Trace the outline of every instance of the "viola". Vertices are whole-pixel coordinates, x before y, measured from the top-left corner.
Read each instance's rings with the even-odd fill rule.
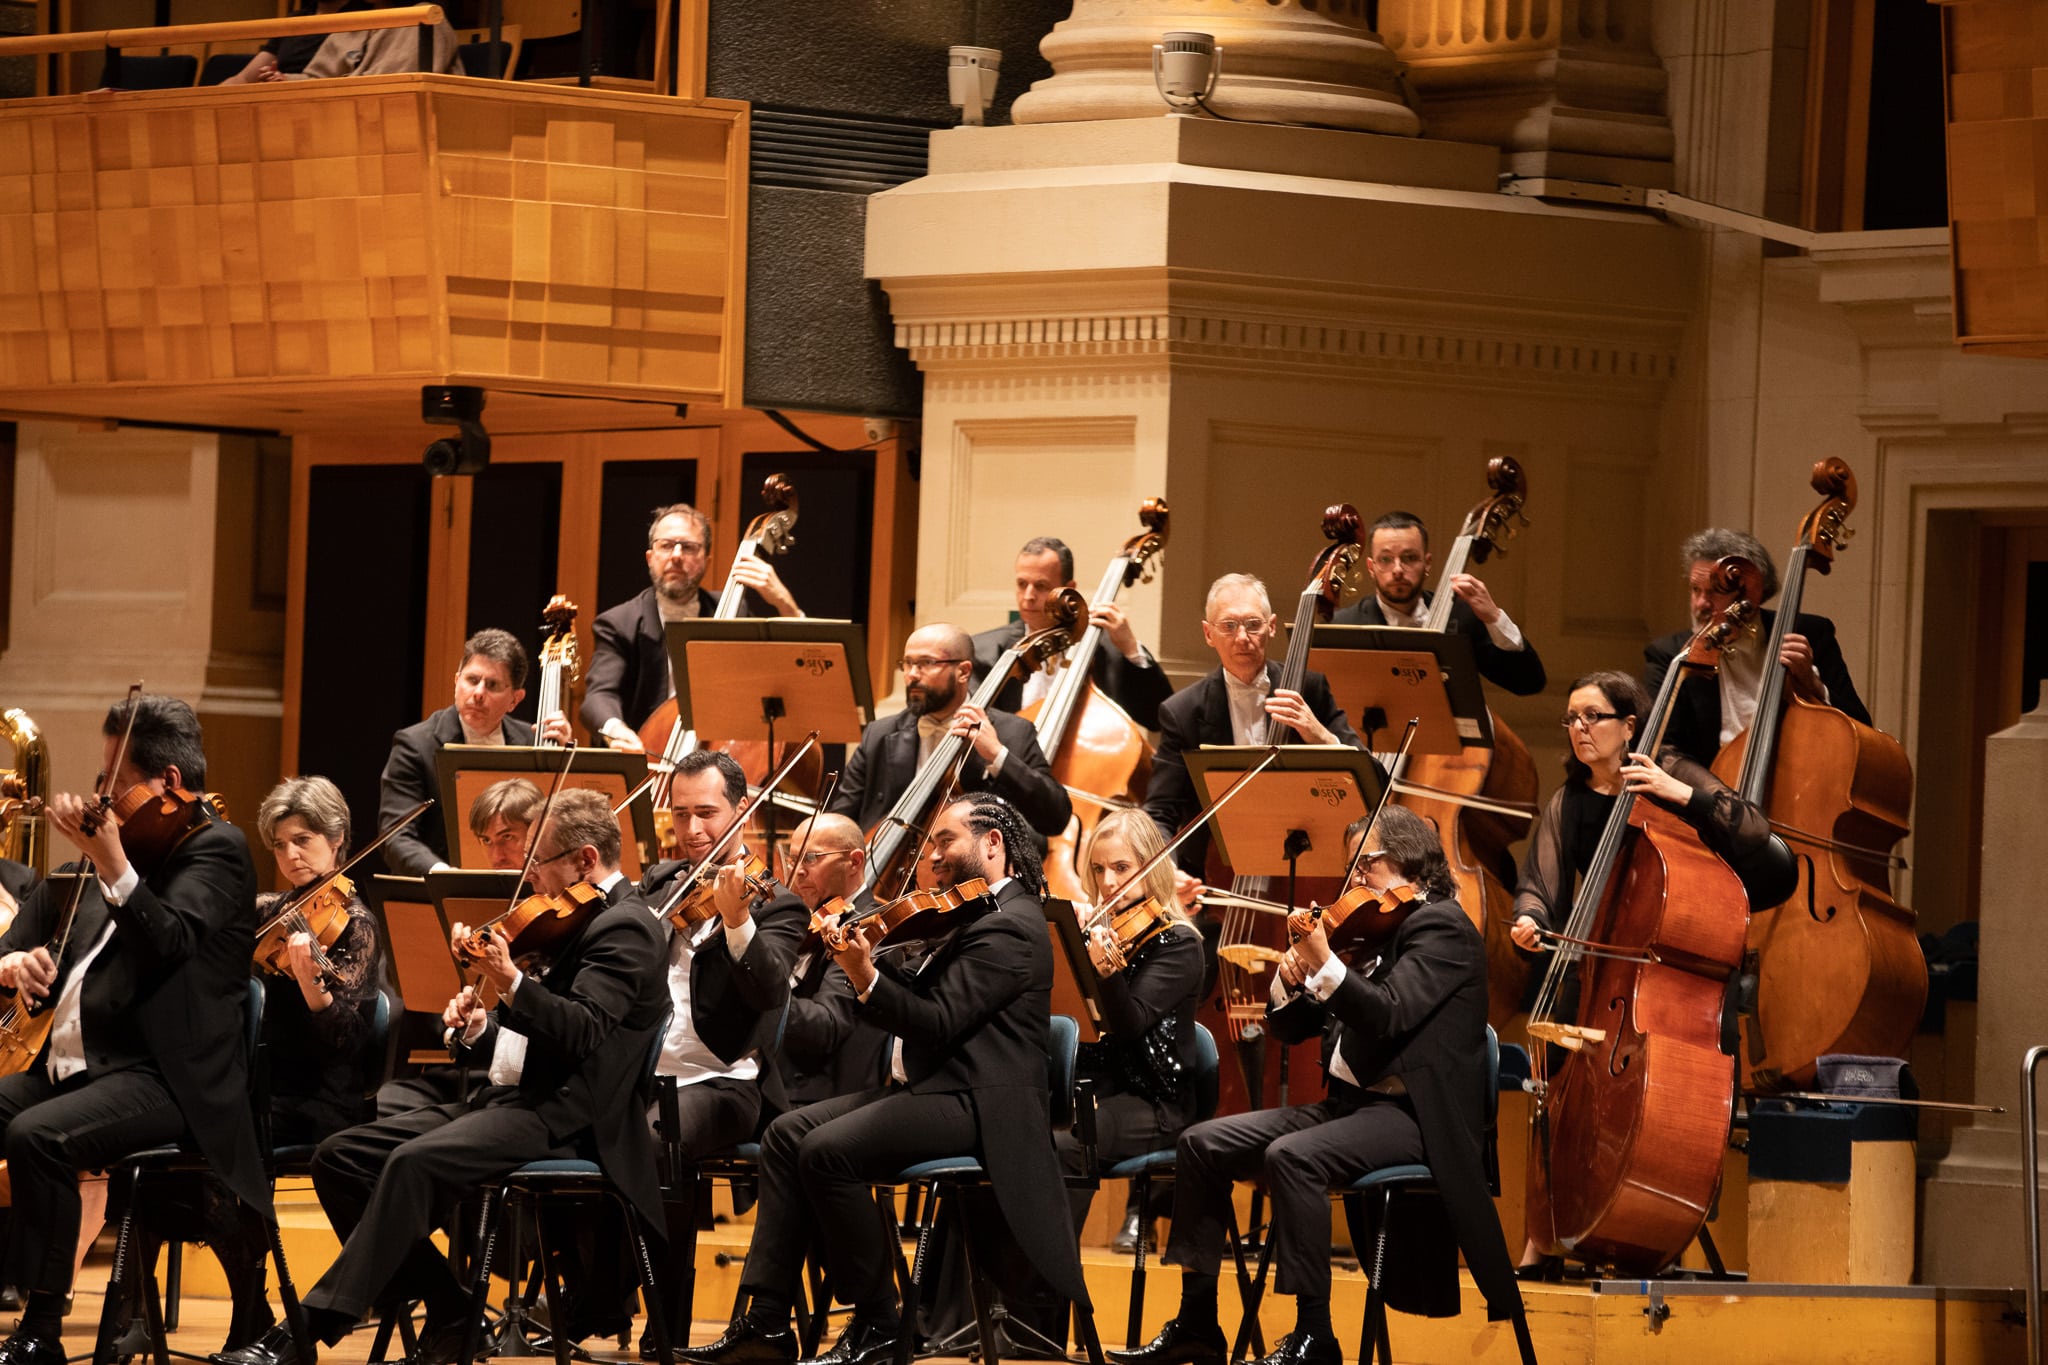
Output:
[[[992,890],[984,878],[972,878],[951,888],[914,891],[869,910],[843,912],[836,924],[820,924],[821,934],[828,948],[836,952],[844,948],[854,927],[872,922],[883,925],[883,933],[876,942],[877,947],[944,937],[967,920],[959,912],[989,897]]]
[[[326,954],[349,923],[349,910],[355,895],[355,887],[348,877],[337,875],[329,879],[317,879],[287,896],[283,907],[259,929],[254,954],[254,966],[275,976],[292,977],[288,942],[295,934],[304,933],[311,939],[313,963],[321,978],[331,983],[339,980],[338,970]]]
[[[120,823],[119,838],[124,852],[143,878],[154,874],[182,842],[212,819],[207,795],[177,787],[154,793],[146,783],[135,784],[112,803],[111,814]],[[89,833],[96,831],[99,822],[89,810],[81,824]]]
[[[1364,886],[1352,886],[1328,906],[1314,906],[1289,916],[1289,930],[1298,938],[1314,931],[1318,924],[1324,929],[1332,954],[1348,959],[1369,954],[1377,955],[1389,944],[1409,915],[1422,903],[1420,890],[1411,884],[1402,884],[1384,892],[1377,893]]]
[[[473,931],[457,945],[457,954],[466,965],[479,961],[486,949],[488,931],[494,929],[505,938],[514,963],[537,963],[550,960],[608,905],[604,891],[588,881],[572,885],[559,895],[533,894]]]
[[[664,916],[675,928],[687,931],[717,915],[714,880],[708,877],[702,880],[693,880],[664,907]],[[738,862],[744,881],[758,898],[770,898],[778,893],[778,888],[761,858],[749,851]]]

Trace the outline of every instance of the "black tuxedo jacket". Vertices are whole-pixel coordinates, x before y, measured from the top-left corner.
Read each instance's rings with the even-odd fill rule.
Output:
[[[1052,1141],[1046,1054],[1054,960],[1041,901],[1012,878],[985,910],[943,939],[920,961],[907,967],[885,960],[859,1014],[892,1038],[902,1038],[908,1088],[915,1093],[971,1093],[979,1124],[981,1152],[1000,1206],[1018,1244],[1049,1283],[1077,1303],[1089,1301]]]
[[[386,866],[397,875],[424,876],[437,862],[455,862],[449,855],[448,821],[467,822],[467,811],[451,813],[443,809],[435,756],[443,746],[465,742],[458,710],[451,705],[396,733],[380,785],[379,828],[390,825],[422,801],[431,798],[436,802],[383,846],[382,853]],[[527,723],[507,716],[502,726],[506,744],[524,746],[534,743],[534,728]]]
[[[1158,708],[1173,692],[1172,683],[1155,659],[1134,664],[1105,638],[1091,662],[1091,677],[1096,687],[1139,725],[1151,731],[1158,728]],[[1017,620],[973,636],[974,670],[972,684],[979,687],[1003,654],[1024,638],[1024,622]],[[1013,678],[993,697],[994,708],[1015,713],[1022,705],[1023,679]]]
[[[1431,1215],[1402,1226],[1403,1264],[1389,1269],[1389,1305],[1438,1317],[1458,1312],[1457,1252],[1461,1249],[1495,1320],[1509,1316],[1519,1291],[1488,1188],[1485,1121],[1488,1077],[1484,1039],[1488,1002],[1484,944],[1479,932],[1453,898],[1427,902],[1408,916],[1373,971],[1351,970],[1325,1003],[1303,991],[1268,1015],[1276,1036],[1290,1043],[1321,1033],[1325,1073],[1338,1046],[1360,1087],[1396,1077],[1405,1085],[1455,1238],[1430,1235]]]
[[[594,737],[609,719],[621,719],[636,731],[671,693],[665,634],[654,589],[651,585],[631,599],[599,615],[592,624],[594,640],[579,717]],[[700,587],[697,593],[701,618],[711,619],[717,606],[718,596]],[[760,615],[750,589],[742,598],[739,614],[742,618]]]
[[[81,1019],[89,1076],[133,1065],[147,1066],[161,1074],[207,1162],[240,1198],[259,1211],[271,1208],[271,1193],[256,1135],[243,1042],[245,998],[254,950],[256,878],[245,837],[224,819],[210,818],[119,906],[106,908],[96,877],[88,880],[80,907],[81,929],[113,919],[116,929],[87,972],[81,992]],[[32,949],[49,941],[62,907],[56,888],[46,882],[29,895],[0,943],[0,952]],[[50,996],[56,999],[91,940],[77,933]]]
[[[778,1049],[790,1105],[794,1107],[864,1090],[878,1084],[886,1063],[883,1053],[885,1033],[858,1010],[858,1002],[844,972],[821,946],[799,959],[798,971],[786,1009]]]
[[[538,1114],[557,1143],[588,1135],[594,1158],[658,1230],[663,1226],[654,1137],[645,1116],[650,1097],[640,1092],[647,1058],[671,1006],[664,968],[665,937],[632,882],[623,879],[608,893],[608,903],[555,958],[542,975],[525,977],[510,1000],[501,1002],[475,1044],[454,1048],[457,1063],[488,1068],[500,1025],[525,1035],[529,1045],[517,1087],[491,1087],[482,1093],[483,1104],[519,1104]]]
[[[34,870],[26,864],[7,859],[0,859],[0,890],[4,890],[18,905],[24,902],[37,880]]]
[[[1664,741],[1703,765],[1711,766],[1720,749],[1721,699],[1718,675],[1710,679],[1689,676],[1681,683]],[[1817,675],[1828,690],[1830,704],[1861,724],[1871,724],[1870,716],[1849,675],[1831,618],[1802,612],[1795,619],[1792,631],[1808,638]],[[1643,681],[1653,701],[1674,661],[1683,656],[1694,632],[1681,631],[1656,639],[1644,647],[1646,665]],[[1759,647],[1769,640],[1777,613],[1767,608],[1760,612]]]
[[[722,923],[691,953],[689,1025],[712,1052],[729,1065],[754,1050],[759,1058],[763,1095],[779,1109],[788,1107],[786,1084],[776,1060],[775,1037],[789,993],[789,978],[798,950],[808,930],[809,912],[794,894],[778,886],[777,895],[753,907],[754,934],[745,952],[736,959],[726,948]],[[689,864],[670,860],[651,868],[641,884],[651,913],[659,911],[673,893],[678,879],[689,872]],[[665,935],[676,931],[662,924]]]
[[[1525,632],[1522,650],[1502,650],[1465,600],[1454,600],[1446,633],[1464,635],[1472,641],[1477,668],[1484,678],[1511,694],[1525,696],[1541,693],[1547,682],[1546,672],[1538,653]],[[1388,623],[1377,596],[1369,593],[1355,603],[1334,613],[1333,624],[1383,626]],[[1435,595],[1427,590],[1422,594],[1425,608]]]
[[[1055,777],[1031,725],[1014,714],[991,707],[986,715],[1009,752],[1000,773],[991,780],[984,762],[971,755],[961,769],[960,786],[963,791],[990,790],[1008,799],[1032,827],[1050,838],[1064,830],[1072,812],[1070,797]],[[852,817],[865,829],[873,829],[912,782],[918,770],[918,718],[907,710],[869,724],[849,760],[829,810]]]
[[[1221,667],[1174,695],[1160,709],[1160,742],[1155,752],[1145,808],[1169,840],[1203,808],[1183,755],[1204,745],[1228,745],[1234,742],[1226,681]],[[1335,704],[1327,679],[1318,672],[1304,671],[1301,693],[1314,715],[1345,745],[1362,747],[1343,710]],[[1201,877],[1209,841],[1207,827],[1193,833],[1175,854],[1175,862],[1192,876]],[[1268,661],[1268,680],[1277,687],[1280,666]]]

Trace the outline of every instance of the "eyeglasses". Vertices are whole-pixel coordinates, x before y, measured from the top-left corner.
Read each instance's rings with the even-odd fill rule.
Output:
[[[1227,637],[1234,637],[1240,635],[1255,636],[1263,632],[1268,626],[1268,619],[1264,617],[1248,617],[1246,618],[1227,618],[1223,620],[1208,623],[1215,632]]]
[[[574,856],[580,852],[583,846],[579,846],[545,857],[537,857],[532,866],[536,868]]]
[[[845,855],[854,850],[848,849],[806,852],[797,861],[798,868],[808,871],[824,860]]]
[[[664,538],[652,541],[649,548],[660,556],[676,555],[695,556],[703,554],[708,547],[702,542]]]
[[[1590,731],[1596,723],[1607,720],[1620,719],[1619,713],[1592,711],[1569,712],[1558,722],[1562,728],[1570,729],[1576,727]]]
[[[961,663],[967,660],[956,658],[938,658],[928,659],[905,656],[899,660],[899,668],[905,672],[923,672]]]
[[[1383,570],[1388,570],[1398,567],[1415,567],[1424,563],[1424,556],[1410,553],[1397,556],[1391,554],[1374,556],[1370,563]]]

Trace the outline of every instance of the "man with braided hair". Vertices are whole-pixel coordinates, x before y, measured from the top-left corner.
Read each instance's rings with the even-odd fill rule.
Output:
[[[1038,866],[1022,818],[1002,797],[979,792],[950,803],[935,822],[928,858],[941,890],[983,878],[991,893],[954,911],[957,921],[919,962],[876,964],[866,931],[830,932],[827,939],[856,996],[859,1013],[889,1035],[886,1068],[868,1088],[787,1113],[770,1125],[762,1142],[760,1205],[740,1287],[750,1304],[716,1343],[677,1354],[694,1365],[789,1365],[798,1353],[789,1322],[804,1251],[813,1244],[826,1247],[830,1283],[855,1314],[822,1365],[875,1365],[894,1356],[902,1332],[888,1231],[876,1217],[869,1186],[919,1161],[978,1151],[994,1184],[997,1201],[1018,1243],[1051,1285],[1078,1303],[1088,1300],[1051,1140],[1045,1055],[1053,965],[1038,889]]]

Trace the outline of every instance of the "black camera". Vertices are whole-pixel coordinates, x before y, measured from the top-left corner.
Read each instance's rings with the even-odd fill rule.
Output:
[[[452,425],[460,428],[460,437],[435,440],[423,454],[423,466],[432,477],[478,474],[489,465],[491,439],[480,421],[485,399],[484,389],[472,386],[428,385],[421,389],[422,417],[426,423]]]

